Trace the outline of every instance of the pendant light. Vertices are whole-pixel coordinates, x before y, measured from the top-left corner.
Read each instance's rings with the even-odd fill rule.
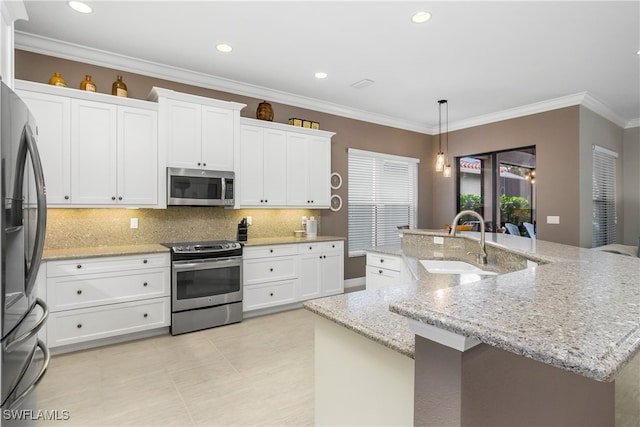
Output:
[[[437,155],[436,164],[436,172],[443,172],[443,177],[451,177],[452,169],[448,159],[448,100],[438,100],[439,108],[439,151]],[[446,126],[445,133],[446,155],[442,151],[442,108],[444,104],[446,108],[446,118],[445,122]]]
[[[436,172],[443,172],[444,169],[445,157],[444,153],[442,151],[442,104],[448,102],[445,100],[440,100],[436,102],[438,102],[439,106],[439,150],[437,154],[436,161]]]

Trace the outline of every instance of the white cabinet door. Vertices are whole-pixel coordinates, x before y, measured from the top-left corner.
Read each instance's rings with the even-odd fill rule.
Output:
[[[176,100],[166,100],[166,106],[169,110],[168,114],[169,122],[167,125],[168,139],[168,166],[183,168],[202,168],[202,154],[201,150],[202,142],[202,118],[200,105]]]
[[[265,129],[263,143],[263,161],[264,167],[263,171],[264,195],[265,205],[270,206],[286,206],[286,200],[286,136],[285,132],[269,129]]]
[[[322,287],[321,291],[323,296],[339,294],[344,292],[344,274],[343,251],[335,251],[325,252],[322,261]],[[340,241],[340,245],[342,248],[342,244]]]
[[[305,254],[300,256],[300,299],[305,300],[315,298],[322,296],[322,276],[321,272],[322,260],[322,255],[317,253],[310,254]]]
[[[116,105],[76,99],[71,99],[71,164],[72,204],[115,204],[117,199],[116,190]]]
[[[331,164],[331,143],[328,138],[312,136],[309,141],[308,159],[308,196],[314,208],[330,208],[330,203],[331,191],[330,186]]]
[[[118,158],[118,203],[129,205],[156,205],[158,198],[158,175],[157,170],[158,166],[157,145],[157,111],[130,107],[118,106],[118,142],[117,146]]]
[[[263,129],[252,126],[242,126],[241,131],[240,168],[240,206],[260,206],[264,203],[263,180],[264,169],[263,152]]]
[[[43,167],[47,192],[47,205],[62,205],[71,203],[70,152],[70,98],[27,91],[18,93],[25,102],[36,119],[38,131],[38,147]]]
[[[237,113],[232,110],[204,105],[202,107],[202,158],[203,166],[211,170],[230,171],[234,171],[234,117]]]
[[[301,134],[289,133],[287,137],[287,204],[290,206],[302,206],[307,207],[310,203],[308,188],[309,139],[307,135]]]
[[[289,133],[287,139],[287,205],[294,206],[316,208],[330,208],[330,183],[331,153],[330,138],[313,136],[302,134]]]
[[[286,132],[246,125],[242,125],[241,129],[240,170],[240,206],[245,207],[278,207],[286,205]]]

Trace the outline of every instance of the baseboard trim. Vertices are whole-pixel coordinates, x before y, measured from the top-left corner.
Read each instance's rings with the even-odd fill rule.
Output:
[[[364,277],[360,277],[356,278],[348,279],[344,280],[344,288],[346,289],[356,287],[365,286],[366,282],[366,278]]]

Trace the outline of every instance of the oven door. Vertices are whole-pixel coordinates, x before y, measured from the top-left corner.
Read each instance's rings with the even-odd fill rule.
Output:
[[[179,261],[173,261],[172,266],[172,312],[175,312],[242,301],[242,256],[225,258]]]

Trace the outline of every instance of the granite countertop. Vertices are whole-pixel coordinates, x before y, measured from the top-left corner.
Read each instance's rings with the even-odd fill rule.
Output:
[[[105,246],[58,249],[45,249],[42,256],[43,261],[51,261],[71,259],[82,258],[99,257],[114,256],[131,255],[147,253],[152,253],[169,252],[168,248],[159,244],[141,244],[137,245]]]
[[[43,261],[49,261],[82,258],[113,256],[130,255],[146,253],[169,252],[169,249],[161,244],[138,244],[136,245],[108,246],[85,247],[58,249],[45,249],[43,255]],[[285,237],[250,238],[247,242],[242,242],[246,247],[254,246],[297,243],[320,242],[328,241],[345,240],[345,237],[327,236],[318,236],[313,238],[289,236]]]
[[[246,247],[257,246],[287,244],[318,242],[335,241],[339,240],[342,241],[347,240],[343,237],[331,236],[303,237],[287,236],[285,237],[276,237],[254,238],[249,238],[247,242],[242,242]]]
[[[493,276],[467,278],[463,275],[436,275],[428,273],[419,263],[417,258],[403,254],[407,265],[416,277],[416,282],[373,291],[363,291],[305,302],[307,309],[411,357],[414,350],[414,337],[408,326],[408,319],[417,320],[462,335],[476,338],[484,343],[600,381],[613,381],[616,375],[640,350],[640,259],[510,235],[487,234],[487,244],[546,263],[536,267]],[[464,232],[458,234],[466,239],[479,240],[479,233]],[[411,234],[447,235],[441,232],[411,230]]]

